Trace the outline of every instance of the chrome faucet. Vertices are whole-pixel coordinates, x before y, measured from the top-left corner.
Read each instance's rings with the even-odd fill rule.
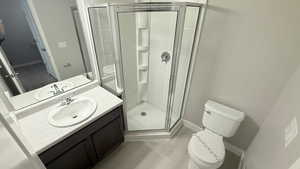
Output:
[[[64,91],[62,87],[61,89],[56,85],[58,84],[54,84],[50,87],[54,89],[54,91],[50,91],[54,94],[52,95],[58,95],[64,93]]]
[[[66,97],[63,101],[61,105],[63,106],[71,104],[74,100],[71,96],[67,96],[69,97]]]

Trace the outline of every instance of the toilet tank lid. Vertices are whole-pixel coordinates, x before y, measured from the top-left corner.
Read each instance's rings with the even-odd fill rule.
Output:
[[[233,120],[241,122],[243,120],[245,116],[244,112],[242,112],[232,108],[226,106],[218,103],[214,101],[210,100],[208,100],[205,105],[205,111],[209,111],[215,113]]]

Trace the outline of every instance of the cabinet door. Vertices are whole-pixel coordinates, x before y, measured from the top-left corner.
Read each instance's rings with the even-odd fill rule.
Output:
[[[124,138],[123,134],[121,118],[119,116],[118,118],[114,120],[110,123],[98,131],[93,134],[92,137],[93,143],[94,143],[98,158],[101,159],[105,156],[105,154],[112,150],[112,149],[118,145],[123,142]]]
[[[47,169],[86,169],[91,168],[93,164],[91,159],[90,159],[86,148],[87,144],[86,141],[84,141],[71,148],[71,149],[67,151],[54,160],[50,162],[46,165]]]

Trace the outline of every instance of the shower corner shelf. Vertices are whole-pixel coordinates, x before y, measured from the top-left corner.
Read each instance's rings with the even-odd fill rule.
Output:
[[[149,64],[148,66],[149,60],[148,62],[149,57],[149,53],[150,47],[149,48],[150,42],[150,15],[147,13],[138,13],[136,16],[136,49],[137,65],[136,70],[137,68],[137,76],[138,82],[137,80],[138,90],[138,100],[145,100],[145,98],[147,98],[148,77],[149,71]]]
[[[139,26],[138,29],[143,30],[148,30],[149,28],[149,26],[147,25],[143,26]]]
[[[140,65],[139,68],[139,70],[143,71],[147,71],[148,69],[148,65]]]
[[[148,83],[147,80],[143,80],[138,83],[141,85],[146,85]]]
[[[148,51],[149,47],[147,46],[138,46],[138,51]]]

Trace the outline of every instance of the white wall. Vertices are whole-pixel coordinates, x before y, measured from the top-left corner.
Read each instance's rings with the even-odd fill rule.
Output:
[[[296,117],[299,126],[300,115],[299,113],[300,111],[299,101],[300,99],[300,66],[296,73],[292,77],[287,84],[281,94],[276,104],[272,109],[271,113],[267,116],[265,120],[261,126],[260,130],[252,143],[248,149],[246,157],[246,163],[247,169],[288,169],[300,156],[300,136],[298,135],[291,143],[286,149],[284,146],[284,133],[285,128],[294,117]]]
[[[203,105],[208,98],[215,100],[246,112],[247,116],[236,135],[228,140],[233,144],[246,149],[255,135],[270,109],[274,104],[284,85],[299,64],[300,60],[298,49],[298,45],[300,41],[299,32],[300,25],[297,21],[299,17],[298,7],[300,2],[293,0],[283,3],[279,0],[255,0],[247,1],[229,0],[225,1],[217,0],[211,0],[209,3],[203,34],[200,44],[198,57],[196,61],[187,107],[184,118],[197,124],[201,125]]]
[[[73,9],[73,13],[74,23],[76,26],[78,38],[81,50],[81,51],[85,66],[86,66],[86,71],[87,73],[92,72],[92,69],[87,47],[87,44],[84,37],[84,33],[82,23],[80,19],[80,17],[78,9],[74,10]]]
[[[35,9],[40,23],[51,52],[50,53],[51,57],[53,57],[58,72],[62,80],[69,78],[76,75],[82,74],[85,72],[82,57],[78,40],[71,11],[71,7],[76,5],[74,0],[32,0]],[[68,47],[62,48],[57,45],[60,42],[66,42],[67,46]],[[68,63],[72,65],[68,67],[65,67]]]

